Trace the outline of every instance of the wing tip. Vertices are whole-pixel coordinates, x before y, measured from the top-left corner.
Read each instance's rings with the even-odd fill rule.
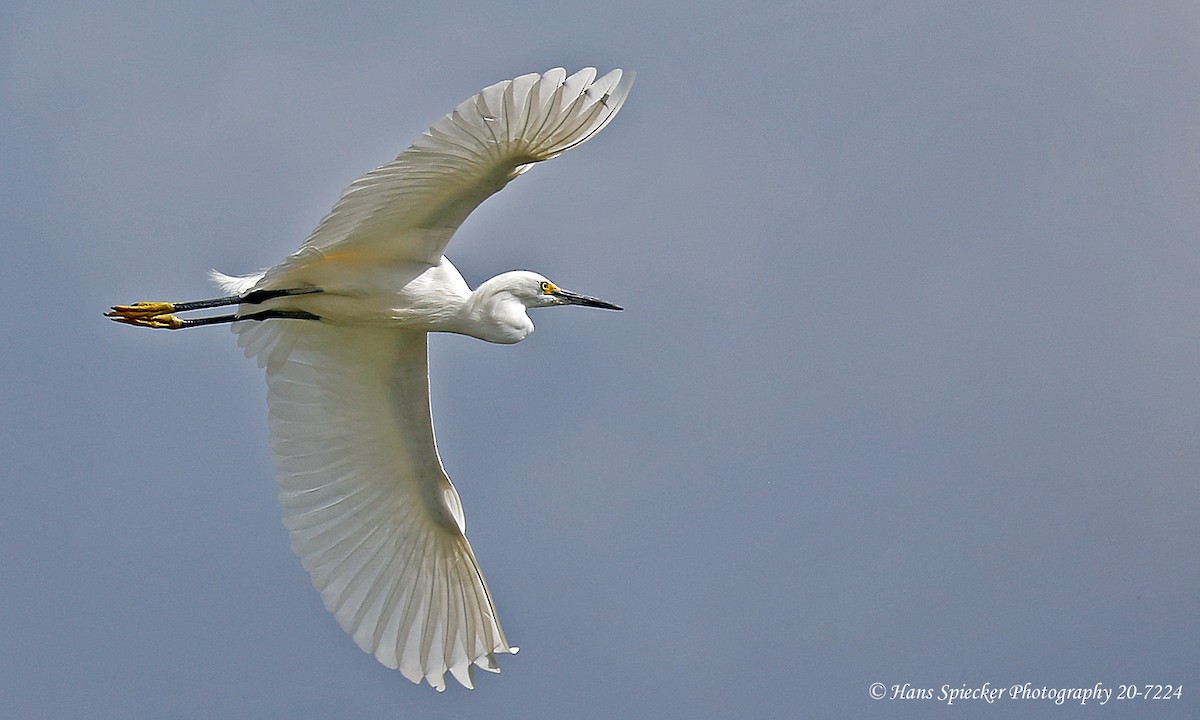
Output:
[[[439,661],[431,666],[426,663],[387,663],[376,653],[376,659],[389,668],[398,670],[402,676],[417,685],[425,683],[438,692],[444,692],[447,686],[446,675],[453,677],[460,685],[468,690],[475,690],[474,671],[476,667],[490,673],[500,673],[501,669],[495,656],[499,654],[517,654],[520,648],[513,646],[499,645],[491,651],[483,654],[473,660],[460,659],[449,665]]]

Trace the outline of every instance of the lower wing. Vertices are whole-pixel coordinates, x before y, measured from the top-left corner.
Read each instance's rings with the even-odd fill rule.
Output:
[[[328,609],[362,649],[415,683],[425,680],[441,692],[447,671],[466,687],[473,687],[473,665],[498,672],[495,654],[517,651],[507,644],[486,585],[465,535],[461,504],[436,452],[429,407],[426,333],[381,328],[340,327],[305,321],[273,321],[236,323],[239,343],[267,369],[269,418],[281,503],[293,546]]]

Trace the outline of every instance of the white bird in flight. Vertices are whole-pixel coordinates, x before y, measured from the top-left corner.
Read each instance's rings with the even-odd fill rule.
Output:
[[[183,303],[143,302],[114,307],[107,315],[116,321],[143,327],[174,329],[230,322],[241,347],[266,370],[271,439],[284,518],[293,546],[328,609],[359,647],[417,684],[424,680],[442,692],[447,672],[471,689],[474,665],[498,673],[496,654],[517,652],[504,637],[491,596],[466,537],[461,500],[443,468],[435,443],[429,401],[427,333],[454,332],[497,343],[517,343],[534,330],[527,309],[571,305],[620,310],[616,305],[562,289],[539,274],[520,270],[492,277],[473,291],[443,253],[455,230],[479,204],[529,168],[584,143],[613,119],[627,97],[635,75],[616,69],[598,78],[591,67],[569,76],[560,68],[491,85],[437,122],[396,159],[353,182],[299,250],[263,273],[237,277],[211,274],[227,297]],[[237,305],[233,315],[179,318],[174,313]]]

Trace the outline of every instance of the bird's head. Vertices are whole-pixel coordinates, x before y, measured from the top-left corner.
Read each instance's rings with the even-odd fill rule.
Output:
[[[514,271],[501,274],[481,284],[472,295],[466,306],[466,316],[470,318],[462,332],[492,342],[508,344],[518,342],[528,336],[535,329],[526,311],[533,308],[575,305],[615,310],[622,310],[619,306],[591,297],[563,290],[540,274],[526,271]]]

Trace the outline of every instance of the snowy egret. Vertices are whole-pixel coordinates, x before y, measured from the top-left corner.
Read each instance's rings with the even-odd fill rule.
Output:
[[[108,317],[135,326],[175,329],[229,322],[246,354],[266,369],[270,426],[279,492],[292,544],[328,609],[362,649],[411,680],[444,690],[446,672],[470,689],[474,666],[497,672],[496,654],[517,652],[505,639],[490,594],[465,535],[461,502],[441,463],[434,439],[428,393],[427,332],[460,333],[496,343],[516,343],[533,331],[529,308],[574,305],[620,310],[616,305],[564,290],[536,272],[506,272],[471,289],[443,253],[453,233],[475,207],[533,165],[586,142],[616,115],[630,90],[634,74],[615,69],[599,78],[591,67],[569,76],[560,68],[495,84],[457,106],[393,161],[354,181],[298,251],[263,273],[237,277],[212,273],[226,297],[192,302],[145,302],[113,307]],[[236,305],[234,314],[181,318],[174,313]]]

